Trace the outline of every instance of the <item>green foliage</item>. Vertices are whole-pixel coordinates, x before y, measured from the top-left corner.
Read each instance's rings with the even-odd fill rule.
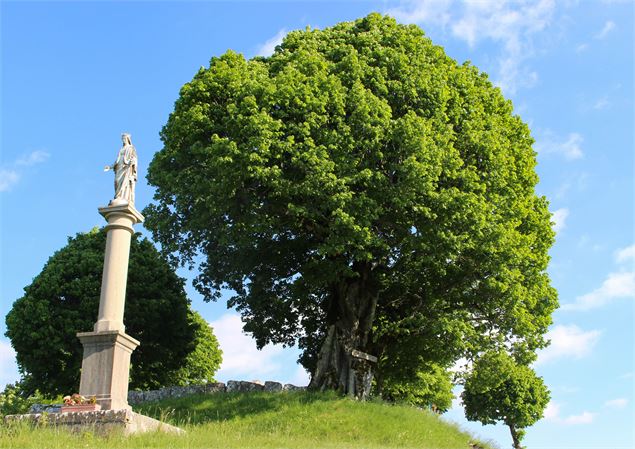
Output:
[[[384,364],[378,371],[378,378],[377,391],[385,400],[404,402],[422,407],[426,407],[441,413],[445,412],[451,407],[454,396],[452,392],[453,386],[451,373],[435,364],[421,362],[407,365],[416,371],[412,372],[407,369],[388,369]]]
[[[46,399],[37,391],[30,394],[25,391],[21,383],[17,382],[13,384],[7,384],[4,390],[0,394],[0,418],[4,415],[20,414],[27,413],[32,405],[39,403],[47,403]]]
[[[399,25],[393,19],[375,14],[322,30],[292,31],[270,57],[247,60],[231,51],[214,58],[184,86],[161,135],[164,145],[150,164],[147,181],[156,187],[155,202],[144,210],[148,227],[172,262],[199,266],[195,287],[210,301],[219,298],[223,287],[236,292],[227,305],[236,307],[260,347],[268,343],[298,344],[303,352],[300,361],[313,373],[327,330],[334,323],[347,324],[340,311],[363,302],[336,294],[364,278],[364,292],[378,304],[348,323],[371,322],[371,339],[360,349],[384,359],[393,356],[397,347],[409,348],[412,372],[424,372],[430,363],[445,367],[460,357],[472,358],[487,349],[511,346],[516,356],[527,364],[544,341],[557,300],[546,271],[553,235],[546,198],[536,196],[535,154],[529,130],[485,75],[468,63],[459,65],[425,37],[419,27]],[[400,382],[398,373],[385,372],[382,376]]]
[[[462,396],[466,417],[472,421],[479,421],[483,424],[493,424],[500,421],[510,427],[515,447],[520,447],[519,443],[524,434],[524,429],[532,425],[541,418],[550,398],[549,392],[542,379],[529,367],[518,363],[510,356],[503,351],[486,353],[476,361],[471,372],[467,378]]]
[[[115,433],[107,438],[95,436],[89,431],[79,436],[70,437],[61,429],[55,429],[0,426],[0,448],[81,448],[223,448],[227,449],[266,448],[313,449],[317,448],[344,449],[366,448],[371,449],[399,448],[444,449],[469,448],[472,441],[485,449],[492,449],[490,445],[479,442],[453,424],[445,422],[432,413],[406,406],[354,401],[331,394],[300,392],[278,393],[224,393],[175,399],[145,405],[135,411],[175,424],[186,430],[186,435],[172,435],[156,432],[138,435],[125,436]]]
[[[78,390],[82,355],[82,347],[75,333],[90,331],[97,317],[106,236],[103,230],[96,230],[70,238],[68,244],[49,259],[42,271],[25,290],[24,296],[16,301],[6,318],[7,334],[17,354],[17,361],[24,378],[24,389],[29,392],[38,390],[47,395],[69,394]],[[220,365],[221,352],[209,328],[199,315],[190,309],[183,287],[183,280],[178,277],[149,241],[136,234],[132,237],[125,309],[126,332],[143,342],[132,354],[130,387],[144,389],[214,380],[213,375]]]
[[[214,382],[214,374],[219,369],[222,362],[222,353],[217,339],[210,325],[197,312],[193,312],[190,316],[191,321],[195,328],[193,340],[194,349],[187,355],[182,366],[176,370],[173,375],[172,385],[183,385],[210,382]]]

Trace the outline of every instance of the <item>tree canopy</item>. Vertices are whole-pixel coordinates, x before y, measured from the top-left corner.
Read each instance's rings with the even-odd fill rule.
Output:
[[[515,449],[523,449],[520,443],[524,435],[524,429],[532,425],[541,418],[550,398],[549,392],[543,381],[530,367],[516,363],[514,359],[503,351],[485,353],[476,361],[465,383],[462,398],[467,419],[474,421],[479,421],[483,424],[493,424],[500,420],[509,427]]]
[[[7,334],[17,354],[17,362],[23,377],[23,386],[27,393],[36,390],[48,395],[69,394],[78,390],[83,349],[75,333],[81,331],[92,331],[98,312],[106,233],[95,228],[90,233],[78,234],[48,260],[41,272],[25,290],[24,296],[16,300],[6,318]],[[150,242],[136,233],[131,242],[129,269],[124,317],[127,333],[140,340],[142,344],[132,353],[130,387],[145,389],[173,385],[211,381],[221,362],[221,350],[211,329],[198,313],[190,309],[182,281]]]
[[[311,387],[333,388],[363,396],[368,392],[371,367],[350,355],[354,349],[378,356],[377,375],[396,383],[404,372],[434,373],[449,366],[461,356],[471,358],[484,350],[509,345],[520,359],[531,360],[535,349],[541,347],[558,299],[545,270],[553,238],[546,199],[536,195],[535,155],[529,129],[486,75],[468,63],[459,65],[416,26],[404,26],[389,17],[374,14],[322,30],[291,31],[270,57],[246,58],[231,51],[214,58],[183,87],[161,135],[164,145],[150,164],[147,181],[156,188],[154,203],[144,210],[147,226],[172,262],[199,266],[195,285],[208,301],[218,298],[223,287],[235,291],[227,305],[236,307],[260,347],[268,343],[298,344],[303,351],[300,361],[312,374]],[[411,365],[407,371],[391,363],[396,356]]]

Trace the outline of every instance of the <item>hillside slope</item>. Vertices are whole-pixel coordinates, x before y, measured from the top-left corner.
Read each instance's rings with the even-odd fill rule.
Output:
[[[125,438],[117,434],[107,438],[96,437],[90,431],[81,436],[70,437],[66,433],[49,429],[29,429],[21,428],[0,430],[0,447],[48,447],[52,448],[83,447],[109,448],[114,447],[139,448],[160,447],[183,448],[391,448],[470,449],[472,443],[477,443],[479,447],[488,448],[493,446],[478,442],[470,435],[432,413],[410,407],[373,402],[362,403],[334,395],[302,392],[280,393],[224,393],[168,400],[136,407],[135,411],[178,425],[188,432],[184,437],[154,433]]]

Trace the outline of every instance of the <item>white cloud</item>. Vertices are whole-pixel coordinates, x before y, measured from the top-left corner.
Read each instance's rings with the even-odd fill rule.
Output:
[[[281,352],[283,348],[279,346],[269,345],[259,351],[253,339],[242,331],[242,323],[239,315],[231,314],[226,314],[217,320],[210,323],[223,351],[223,361],[217,377],[221,378],[241,380],[252,380],[257,379],[264,380],[263,376],[277,372],[281,367],[276,358]]]
[[[283,40],[287,33],[287,30],[283,28],[283,29],[279,30],[277,34],[268,40],[260,46],[256,52],[256,56],[270,56],[274,53],[275,47],[281,44]]]
[[[449,9],[453,0],[446,1],[428,0],[411,1],[403,2],[401,6],[386,10],[385,13],[393,17],[403,23],[411,23],[416,24],[433,22],[437,25],[445,27],[451,18],[449,13]]]
[[[535,146],[537,152],[544,154],[557,154],[561,155],[568,160],[574,160],[582,158],[584,155],[580,145],[584,140],[581,135],[575,132],[569,134],[565,141],[555,140],[551,132],[546,132],[544,137],[537,142]]]
[[[589,355],[600,338],[601,332],[597,330],[584,331],[575,325],[557,325],[547,333],[546,338],[551,341],[551,345],[544,349],[539,351],[538,356],[537,364],[541,364],[563,358],[570,358],[579,359]]]
[[[615,258],[618,263],[622,263],[626,262],[630,260],[634,260],[635,262],[635,244],[631,245],[631,246],[617,250],[616,253]]]
[[[587,310],[600,307],[615,299],[624,298],[635,298],[635,272],[630,272],[619,272],[609,273],[608,277],[604,281],[600,287],[589,293],[577,297],[573,303],[565,304],[560,308],[563,310]]]
[[[41,150],[36,150],[25,156],[19,158],[12,163],[8,165],[14,168],[2,167],[0,165],[0,192],[5,192],[10,190],[14,185],[18,183],[22,176],[22,172],[24,168],[44,162],[50,157],[49,153]]]
[[[0,168],[0,192],[8,191],[19,181],[20,177],[19,173],[14,170],[4,169]]]
[[[624,398],[616,398],[618,399],[609,400],[605,402],[604,406],[610,408],[618,409],[622,409],[626,407],[628,403],[628,399]]]
[[[466,41],[471,46],[475,46],[479,40],[490,40],[502,44],[502,49],[498,61],[499,68],[497,84],[506,92],[514,94],[519,86],[528,87],[534,85],[538,77],[537,73],[528,69],[524,65],[525,61],[534,54],[532,36],[547,27],[550,23],[554,8],[554,2],[550,0],[543,0],[536,2],[466,2],[465,7],[465,15],[452,25],[452,31],[455,36]]]
[[[586,190],[588,186],[589,175],[585,172],[582,172],[567,176],[566,180],[560,185],[553,195],[555,198],[562,199],[568,196],[569,192],[572,190],[579,192]]]
[[[598,32],[594,37],[599,40],[606,38],[610,32],[614,30],[616,26],[614,22],[609,20],[610,21],[606,21],[601,31]]]
[[[578,53],[581,53],[587,50],[588,48],[588,44],[584,43],[582,43],[577,46],[575,50],[577,54]]]
[[[221,381],[236,380],[259,380],[263,381],[272,380],[299,385],[307,385],[309,381],[309,375],[300,364],[294,370],[289,369],[298,355],[298,350],[293,348],[285,348],[281,345],[267,345],[262,350],[258,350],[254,339],[242,331],[243,324],[238,314],[228,313],[210,323],[223,351],[223,361],[220,368],[215,377]]]
[[[586,411],[578,415],[572,415],[565,417],[561,417],[561,404],[550,401],[545,410],[543,416],[545,420],[555,423],[570,425],[587,424],[592,423],[596,415],[597,414]]]
[[[552,421],[557,421],[559,420],[560,410],[560,404],[550,401],[544,411],[544,412],[543,416],[545,420]]]
[[[9,342],[5,340],[0,340],[0,391],[4,390],[4,386],[9,383],[13,383],[19,380],[20,376],[15,358],[15,352]]]
[[[50,154],[44,151],[40,150],[36,150],[31,153],[16,160],[15,164],[21,166],[30,166],[38,164],[46,161],[50,156]]]
[[[578,159],[583,157],[583,153],[580,147],[581,142],[582,143],[583,139],[581,135],[577,133],[570,133],[567,140],[554,149],[558,152],[564,155],[566,159],[571,160]]]
[[[566,221],[569,215],[569,210],[566,208],[562,208],[557,210],[552,213],[552,218],[553,228],[554,232],[558,233],[563,230],[566,226]]]
[[[570,425],[589,424],[592,423],[596,415],[596,414],[586,411],[579,415],[572,415],[562,419],[562,423]]]
[[[526,68],[524,63],[534,55],[533,37],[550,25],[555,8],[555,0],[524,1],[471,1],[461,2],[430,0],[412,0],[403,2],[399,7],[388,9],[386,13],[405,23],[415,23],[432,27],[439,26],[443,28],[449,27],[455,37],[466,42],[471,48],[483,41],[492,41],[501,45],[498,57],[498,84],[505,92],[513,94],[519,86],[528,87],[534,84],[538,77],[537,73]]]
[[[609,101],[608,96],[605,95],[600,98],[593,104],[592,108],[596,110],[603,110],[607,109],[610,105]]]

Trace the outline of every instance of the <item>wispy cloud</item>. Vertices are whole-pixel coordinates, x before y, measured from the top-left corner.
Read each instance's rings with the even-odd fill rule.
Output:
[[[606,95],[601,97],[593,104],[592,108],[595,110],[603,110],[608,109],[611,103]]]
[[[600,40],[606,38],[616,27],[615,23],[613,21],[607,20],[609,21],[606,21],[603,27],[594,37],[596,39]]]
[[[589,174],[585,172],[579,172],[567,176],[565,180],[562,184],[558,187],[553,196],[559,199],[562,199],[568,196],[569,192],[572,190],[579,192],[584,191],[587,187],[589,178]]]
[[[599,340],[601,332],[597,330],[584,331],[575,325],[557,325],[547,333],[546,337],[551,341],[551,345],[544,349],[539,351],[538,356],[537,364],[542,364],[563,358],[568,359],[579,359],[589,355]]]
[[[20,177],[19,173],[15,170],[9,169],[4,169],[0,168],[0,192],[8,191],[19,181]]]
[[[535,146],[536,151],[541,154],[557,154],[562,156],[568,160],[574,160],[583,158],[584,154],[582,150],[581,145],[584,139],[579,133],[575,132],[570,133],[565,140],[556,138],[551,131],[547,131],[541,138],[537,139],[537,142]]]
[[[256,52],[256,56],[270,56],[275,52],[275,47],[281,44],[283,40],[287,33],[287,30],[283,28],[283,29],[279,30],[277,34],[259,46]]]
[[[552,223],[553,229],[556,234],[560,233],[566,226],[566,221],[569,215],[569,210],[566,208],[562,208],[557,210],[552,213]]]
[[[563,424],[573,425],[590,424],[594,421],[596,414],[586,411],[578,415],[572,415],[562,419]]]
[[[589,46],[585,43],[584,43],[577,45],[576,50],[575,48],[576,53],[581,53],[587,50]]]
[[[447,1],[429,0],[414,0],[402,2],[401,6],[386,10],[385,13],[393,17],[403,23],[411,23],[418,24],[434,22],[436,24],[444,27],[451,21],[450,8],[453,2],[452,0]]]
[[[601,286],[589,293],[577,297],[574,302],[562,305],[561,310],[573,310],[584,311],[600,307],[616,299],[627,298],[635,298],[635,272],[630,272],[619,272],[609,273],[607,277],[603,282]]]
[[[36,150],[27,155],[20,158],[16,160],[15,164],[19,166],[30,166],[38,164],[44,162],[50,158],[50,154],[44,151],[40,150]]]
[[[580,414],[563,417],[561,415],[561,404],[551,401],[550,401],[545,410],[543,416],[545,420],[555,423],[570,425],[591,424],[597,414],[585,411]]]
[[[6,192],[11,190],[13,186],[17,184],[22,177],[23,172],[25,168],[44,162],[50,157],[50,154],[41,150],[37,150],[20,157],[13,162],[4,166],[0,166],[0,192]]]
[[[609,273],[601,286],[590,292],[577,297],[574,302],[562,305],[561,310],[573,310],[584,311],[601,307],[615,300],[624,298],[635,299],[635,272],[632,266],[624,266],[629,262],[635,260],[635,244],[627,247],[621,248],[614,252],[614,259],[618,266],[618,271]]]
[[[501,46],[498,58],[498,76],[497,84],[506,92],[512,94],[520,87],[528,87],[534,84],[539,76],[526,66],[526,61],[535,54],[533,41],[535,36],[550,25],[555,9],[555,0],[504,2],[506,1],[471,1],[457,4],[452,1],[403,1],[400,7],[387,9],[386,13],[393,16],[402,22],[449,28],[455,37],[466,42],[471,47],[475,47],[482,41],[493,41]]]
[[[624,398],[618,398],[610,400],[609,400],[604,403],[604,406],[608,408],[621,409],[625,408],[629,402],[628,399]]]

